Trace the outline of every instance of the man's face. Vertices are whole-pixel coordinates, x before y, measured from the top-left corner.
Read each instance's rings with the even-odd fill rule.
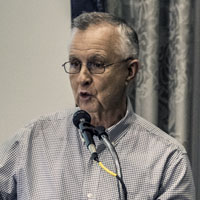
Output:
[[[70,80],[76,104],[82,109],[85,110],[91,114],[96,113],[109,112],[118,108],[119,109],[126,101],[126,97],[125,93],[126,85],[125,83],[128,76],[128,68],[125,63],[115,64],[106,68],[104,74],[91,74],[87,67],[86,68],[87,63],[95,60],[96,61],[107,64],[118,62],[124,58],[114,53],[114,49],[119,37],[118,32],[111,25],[103,26],[91,26],[86,30],[75,30],[70,47],[69,58],[71,61],[77,60],[82,63],[81,71],[77,74],[70,74]]]

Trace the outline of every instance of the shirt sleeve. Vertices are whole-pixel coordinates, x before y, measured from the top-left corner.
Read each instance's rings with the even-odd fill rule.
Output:
[[[183,199],[186,200],[195,200],[195,188],[190,163],[188,157],[186,153],[181,153],[171,159],[169,159],[169,161],[166,165],[164,170],[160,188],[159,191],[158,197],[155,199],[160,200],[172,200],[170,199],[177,200]]]
[[[0,147],[0,199],[3,200],[8,200],[13,199],[11,200],[17,199],[16,183],[15,176],[15,172],[17,164],[18,157],[19,151],[19,142],[17,141],[11,140]]]

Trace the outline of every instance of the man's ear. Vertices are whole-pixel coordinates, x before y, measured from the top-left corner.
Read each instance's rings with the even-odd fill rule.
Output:
[[[137,59],[133,59],[135,60],[131,60],[129,63],[128,70],[128,75],[127,80],[128,82],[133,79],[136,75],[138,70],[139,62]]]

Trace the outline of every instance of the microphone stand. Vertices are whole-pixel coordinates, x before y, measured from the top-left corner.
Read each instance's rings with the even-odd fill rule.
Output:
[[[83,110],[79,110],[74,114],[73,119],[73,123],[77,128],[81,130],[81,135],[87,147],[91,154],[93,159],[98,162],[101,167],[110,174],[114,176],[118,179],[118,186],[119,196],[121,200],[121,195],[124,200],[127,200],[127,190],[122,178],[122,174],[119,159],[116,151],[114,147],[109,140],[108,137],[107,132],[106,134],[105,129],[103,126],[95,127],[90,124],[91,118],[89,114],[85,111]],[[93,138],[94,134],[95,135],[100,138],[99,139],[103,141],[104,145],[108,148],[113,158],[115,165],[115,166],[117,173],[114,173],[109,170],[99,161],[98,156]],[[123,193],[123,197],[121,194],[121,188],[119,182],[121,183]]]
[[[98,136],[101,141],[103,141],[104,145],[107,147],[111,154],[115,164],[116,171],[118,176],[117,175],[118,182],[118,186],[120,198],[121,200],[121,196],[124,197],[122,199],[127,200],[127,191],[124,183],[122,177],[122,172],[118,156],[116,151],[114,147],[108,138],[108,136],[106,132],[105,133],[105,128],[102,126],[97,126],[99,127],[95,127],[95,129],[96,133],[97,131],[96,136]],[[120,191],[123,191],[123,196],[121,194]],[[119,181],[121,183],[121,187],[119,183]]]

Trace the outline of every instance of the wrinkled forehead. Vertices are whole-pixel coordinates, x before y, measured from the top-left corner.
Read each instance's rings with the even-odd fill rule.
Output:
[[[108,32],[113,33],[117,30],[117,26],[115,26],[111,24],[104,22],[97,24],[92,24],[88,25],[85,29],[80,29],[76,27],[72,28],[72,32],[71,30],[72,36],[75,32],[80,31],[84,32],[89,31],[94,31],[99,29],[103,30],[107,30]]]
[[[69,46],[69,51],[73,48],[77,46],[77,45],[80,46],[80,44],[87,44],[88,49],[90,45],[99,44],[106,46],[107,46],[110,48],[115,48],[116,43],[118,43],[119,39],[119,33],[117,29],[117,28],[112,25],[108,24],[100,24],[98,25],[90,25],[87,29],[83,30],[77,29],[78,28],[73,28],[71,35],[71,38]]]

